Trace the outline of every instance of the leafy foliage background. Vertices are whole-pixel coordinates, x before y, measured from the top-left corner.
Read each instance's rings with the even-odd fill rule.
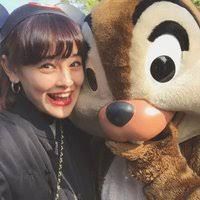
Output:
[[[193,3],[199,7],[200,5],[200,0],[193,0]]]
[[[99,2],[102,0],[61,0],[61,2],[65,3],[69,3],[79,7],[80,9],[86,13],[90,13],[89,12],[93,6],[94,6]]]

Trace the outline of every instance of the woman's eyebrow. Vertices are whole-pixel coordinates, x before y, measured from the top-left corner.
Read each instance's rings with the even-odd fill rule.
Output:
[[[70,57],[80,57],[80,54],[78,53],[74,53],[76,54],[71,54]]]

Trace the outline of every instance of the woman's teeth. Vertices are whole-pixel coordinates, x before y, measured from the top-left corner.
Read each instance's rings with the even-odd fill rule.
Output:
[[[50,97],[54,99],[63,98],[67,98],[71,95],[68,93],[65,93],[61,94],[49,94]]]

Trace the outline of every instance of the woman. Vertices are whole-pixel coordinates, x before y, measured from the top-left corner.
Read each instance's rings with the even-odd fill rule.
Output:
[[[82,133],[71,124],[69,120],[62,120],[70,115],[77,100],[84,78],[84,72],[83,68],[85,56],[84,42],[79,27],[65,15],[62,11],[55,7],[46,7],[32,3],[20,7],[11,13],[4,22],[0,30],[0,63],[1,67],[0,80],[0,101],[2,110],[0,114],[0,199],[5,200],[44,200],[57,199],[64,200],[69,199],[92,200],[96,199],[95,194],[95,189],[92,171],[91,157],[89,149],[89,136]]]

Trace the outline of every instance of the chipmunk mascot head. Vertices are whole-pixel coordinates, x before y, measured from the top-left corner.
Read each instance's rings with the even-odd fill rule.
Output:
[[[194,200],[200,199],[200,87],[200,13],[190,0],[102,0],[85,19],[82,30],[89,47],[88,60],[86,66],[86,79],[72,119],[76,125],[92,134],[104,135],[111,140],[107,144],[114,154],[121,156],[114,158],[107,172],[102,189],[102,199],[109,200],[149,199],[160,200],[166,199],[175,200],[189,199]]]

